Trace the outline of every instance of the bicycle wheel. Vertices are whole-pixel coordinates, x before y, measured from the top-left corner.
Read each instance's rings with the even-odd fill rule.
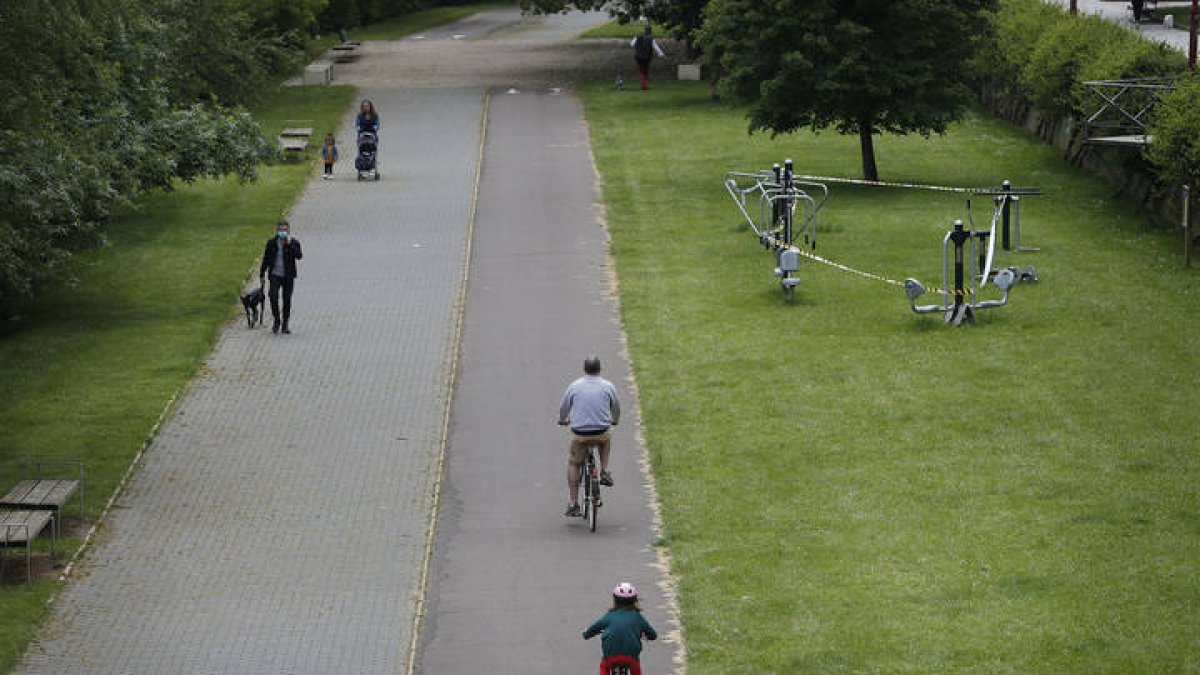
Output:
[[[586,479],[587,483],[587,491],[586,514],[590,530],[595,532],[598,518],[598,511],[600,500],[600,492],[598,464],[593,451],[588,462]]]
[[[587,504],[587,515],[589,527],[592,532],[595,532],[598,518],[599,485],[597,480],[589,480],[591,494],[590,494]]]

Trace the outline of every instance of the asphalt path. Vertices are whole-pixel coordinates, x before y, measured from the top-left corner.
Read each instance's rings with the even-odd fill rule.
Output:
[[[579,101],[567,93],[516,90],[491,97],[474,235],[459,377],[456,388],[451,431],[420,671],[428,674],[486,672],[558,675],[565,672],[591,672],[600,658],[599,639],[585,643],[578,634],[609,607],[612,585],[629,580],[642,589],[647,619],[666,635],[672,628],[656,554],[654,516],[641,465],[642,452],[634,433],[638,420],[611,285],[605,233],[596,206],[596,179]],[[587,353],[600,354],[606,376],[619,386],[628,413],[616,430],[611,468],[616,485],[607,491],[595,534],[582,519],[563,517],[566,502],[566,432],[554,424],[561,392],[579,374]],[[649,645],[642,657],[648,673],[669,673],[674,644]]]

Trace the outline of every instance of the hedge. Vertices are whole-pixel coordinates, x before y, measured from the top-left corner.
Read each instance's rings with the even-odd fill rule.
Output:
[[[1078,131],[1089,112],[1085,81],[1143,78],[1180,77],[1176,90],[1156,105],[1149,120],[1148,133],[1156,137],[1146,155],[1158,180],[1172,187],[1187,181],[1200,185],[1200,144],[1196,133],[1200,128],[1200,87],[1188,73],[1185,56],[1170,46],[1148,39],[1114,22],[1096,16],[1070,15],[1063,7],[1040,0],[1004,0],[991,18],[995,29],[981,43],[972,67],[982,97],[999,109],[1035,109],[1047,118],[1073,120],[1072,128]]]

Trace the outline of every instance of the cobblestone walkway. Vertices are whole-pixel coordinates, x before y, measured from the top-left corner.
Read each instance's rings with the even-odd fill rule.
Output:
[[[63,592],[49,633],[28,652],[23,673],[396,673],[403,667],[429,516],[432,482],[443,438],[454,330],[479,140],[482,89],[473,87],[414,90],[363,90],[381,109],[380,182],[355,182],[351,161],[339,162],[336,181],[314,181],[290,217],[304,250],[295,291],[291,336],[234,323],[227,328],[201,377],[195,381],[146,455],[145,462],[110,518],[102,542],[88,555],[87,572]],[[342,127],[343,147],[352,147],[352,130]]]

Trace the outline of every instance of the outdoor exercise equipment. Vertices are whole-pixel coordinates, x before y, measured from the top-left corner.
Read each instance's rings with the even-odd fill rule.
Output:
[[[962,220],[956,220],[953,227],[943,238],[943,257],[942,300],[941,304],[917,305],[917,299],[927,291],[921,281],[911,278],[905,280],[904,287],[911,307],[915,313],[941,312],[945,323],[955,326],[974,321],[976,311],[1005,306],[1008,302],[1011,288],[1018,283],[1036,281],[1036,273],[1032,265],[1023,270],[1016,267],[993,270],[997,230],[1000,224],[1011,217],[1013,203],[1018,197],[1013,194],[1007,180],[998,191],[986,190],[980,192],[993,195],[994,208],[989,227],[983,230],[966,229]],[[1000,299],[981,299],[981,293],[989,281],[1002,293]],[[970,203],[968,199],[968,218],[970,221]],[[973,261],[977,261],[978,268],[972,268]]]
[[[774,275],[778,278],[785,297],[790,301],[794,298],[794,288],[801,283],[797,274],[802,253],[797,241],[802,237],[804,246],[816,249],[816,217],[828,197],[828,188],[824,184],[797,179],[791,159],[787,159],[782,166],[775,164],[771,170],[753,173],[727,172],[724,178],[724,185],[749,226],[766,249],[774,253],[776,260]],[[758,197],[758,216],[753,218],[747,208],[751,197]]]
[[[918,313],[943,312],[946,323],[957,326],[974,319],[974,312],[1007,305],[1010,289],[1018,283],[1037,281],[1034,267],[994,269],[997,239],[1003,249],[1022,252],[1040,249],[1021,245],[1020,214],[1020,197],[1044,194],[1039,188],[1013,187],[1007,179],[998,187],[969,188],[859,180],[796,174],[790,159],[782,167],[777,164],[770,170],[752,173],[730,172],[725,174],[724,185],[743,217],[762,245],[776,254],[776,274],[789,301],[800,281],[796,274],[802,257],[854,274],[904,288],[911,308]],[[967,226],[959,219],[943,239],[943,276],[941,288],[933,289],[913,278],[900,281],[835,262],[816,255],[816,216],[829,197],[828,182],[885,187],[898,187],[967,194]],[[994,206],[988,229],[975,231],[971,209],[972,197],[989,196]],[[916,299],[928,292],[939,293],[944,297],[940,304],[918,305]],[[999,299],[982,299],[981,293],[990,281],[1002,294]],[[757,218],[748,207],[754,196],[759,201]]]

